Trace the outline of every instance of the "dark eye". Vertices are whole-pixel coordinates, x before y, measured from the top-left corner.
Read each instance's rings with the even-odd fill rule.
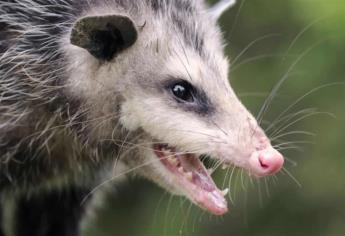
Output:
[[[194,89],[192,85],[187,82],[183,81],[181,82],[179,82],[172,85],[171,90],[173,94],[177,99],[188,102],[194,102]]]

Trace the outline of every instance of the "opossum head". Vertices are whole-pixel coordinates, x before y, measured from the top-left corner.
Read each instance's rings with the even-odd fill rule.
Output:
[[[69,51],[74,64],[71,68],[71,90],[93,105],[94,118],[102,114],[109,118],[114,113],[118,118],[116,123],[106,122],[107,128],[96,138],[100,139],[112,135],[117,128],[128,131],[128,135],[118,137],[115,141],[124,146],[130,143],[126,155],[121,156],[122,160],[138,173],[154,181],[174,193],[184,195],[202,208],[219,215],[227,212],[227,204],[224,196],[226,191],[219,190],[201,160],[202,156],[206,155],[222,164],[235,166],[246,169],[253,176],[265,176],[274,174],[280,170],[284,161],[282,155],[273,148],[269,140],[254,118],[236,96],[228,80],[228,59],[224,56],[221,35],[216,19],[225,5],[219,4],[208,11],[204,5],[192,5],[193,11],[183,12],[173,12],[173,8],[168,6],[164,14],[158,13],[153,9],[145,9],[151,17],[116,14],[107,14],[79,19],[72,31],[72,47]],[[95,119],[95,128],[102,121]],[[177,1],[190,3],[194,1]]]

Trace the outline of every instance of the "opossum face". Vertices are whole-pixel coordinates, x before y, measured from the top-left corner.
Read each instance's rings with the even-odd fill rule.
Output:
[[[140,173],[154,180],[171,191],[188,196],[195,203],[215,214],[224,214],[227,210],[227,205],[224,197],[228,190],[219,190],[204,166],[200,158],[205,155],[217,160],[219,165],[223,164],[228,168],[232,165],[246,169],[251,176],[261,177],[274,174],[280,170],[284,161],[282,155],[272,147],[269,140],[254,118],[241,103],[234,93],[228,81],[227,61],[223,57],[221,52],[213,57],[214,62],[210,63],[185,47],[184,51],[189,57],[184,59],[184,53],[175,47],[176,54],[171,54],[166,61],[159,66],[160,70],[155,71],[154,80],[140,84],[140,88],[127,90],[125,101],[122,105],[121,121],[124,127],[130,130],[143,130],[144,135],[139,143],[144,146],[140,152],[140,157],[135,161],[133,166],[140,164],[148,168],[142,168]]]
[[[105,108],[119,106],[119,124],[129,132],[137,134],[132,138],[131,134],[123,138],[122,142],[134,144],[131,155],[123,155],[122,160],[140,174],[154,181],[174,193],[184,195],[201,207],[217,215],[224,214],[228,209],[224,196],[228,190],[219,190],[201,160],[202,156],[206,155],[227,166],[233,165],[246,169],[250,175],[260,177],[274,174],[282,168],[284,160],[281,154],[272,147],[270,141],[255,119],[241,103],[230,86],[228,78],[228,62],[223,53],[221,38],[215,23],[210,18],[210,23],[200,24],[198,29],[202,32],[202,43],[197,46],[187,43],[182,34],[172,27],[164,27],[164,22],[148,22],[142,30],[136,31],[135,23],[129,23],[130,33],[129,42],[109,55],[88,44],[78,45],[88,50],[98,60],[103,60],[103,64],[96,63],[98,66],[96,72],[85,68],[75,69],[73,78],[78,81],[81,74],[92,74],[84,86],[80,86],[80,82],[76,83],[88,99],[96,101]],[[114,97],[105,96],[107,91],[110,87],[120,99],[120,105]],[[95,63],[89,63],[88,68],[95,68]],[[102,87],[97,84],[93,81],[102,81]],[[109,127],[110,135],[116,127]],[[120,49],[124,50],[113,57]],[[109,37],[113,37],[114,30]]]

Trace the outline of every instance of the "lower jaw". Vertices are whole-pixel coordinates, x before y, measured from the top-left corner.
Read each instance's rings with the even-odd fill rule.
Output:
[[[176,152],[175,148],[171,148],[166,145],[159,144],[154,146],[153,148],[156,155],[160,160],[164,168],[169,172],[169,176],[171,176],[174,186],[195,204],[213,214],[218,215],[222,215],[228,212],[227,202],[224,197],[227,193],[227,190],[222,191],[218,189],[207,170],[200,160],[198,156],[191,154],[180,153]]]

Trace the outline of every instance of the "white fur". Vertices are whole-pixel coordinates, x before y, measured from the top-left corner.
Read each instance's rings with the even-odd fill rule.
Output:
[[[168,188],[174,188],[173,176],[168,174],[152,152],[150,143],[159,141],[177,147],[179,151],[201,154],[208,154],[227,163],[233,163],[244,168],[248,168],[248,159],[257,146],[255,138],[264,135],[252,115],[248,112],[235,95],[228,81],[228,60],[224,55],[221,34],[214,21],[201,18],[206,16],[200,10],[200,18],[195,18],[198,29],[204,36],[205,57],[201,57],[195,50],[182,42],[177,30],[166,15],[157,18],[147,17],[152,14],[150,9],[143,5],[145,14],[139,16],[129,12],[120,12],[133,19],[137,26],[146,21],[146,27],[139,33],[138,41],[129,49],[119,55],[109,63],[101,64],[83,49],[68,44],[68,34],[62,43],[65,53],[69,56],[70,62],[69,91],[77,96],[81,96],[91,107],[89,117],[96,118],[102,115],[111,115],[112,107],[116,102],[116,97],[121,97],[121,113],[113,115],[119,117],[120,124],[132,133],[141,128],[144,132],[139,143],[140,156],[126,161],[129,168],[144,165],[138,172]],[[194,113],[181,110],[172,103],[167,94],[161,94],[153,88],[155,84],[169,77],[183,79],[204,90],[216,109],[216,113],[209,117],[201,117]],[[221,15],[228,7],[233,5],[234,1],[221,1],[210,10],[212,17]],[[108,137],[112,135],[114,128],[105,122],[104,127],[94,138]],[[118,8],[112,12],[110,8],[104,9],[94,9],[92,13],[84,13],[88,15],[118,14]],[[120,156],[124,159],[132,158],[125,156]]]
[[[145,5],[145,1],[131,1],[134,7],[126,9],[108,1],[84,12],[79,17],[115,14],[125,15],[132,19],[140,34],[134,45],[122,52],[109,62],[100,62],[84,49],[71,45],[69,38],[73,24],[79,19],[72,18],[64,25],[65,35],[58,39],[53,36],[50,40],[58,40],[60,44],[59,52],[63,53],[69,65],[62,70],[68,79],[63,86],[64,92],[71,97],[79,99],[82,103],[79,113],[85,114],[87,121],[85,127],[88,136],[86,141],[80,141],[76,135],[72,138],[66,133],[52,131],[52,136],[65,145],[73,145],[66,154],[68,158],[78,156],[82,162],[91,161],[80,158],[82,152],[88,151],[88,158],[93,157],[95,162],[103,161],[105,166],[113,164],[109,160],[120,159],[121,169],[133,170],[175,193],[184,193],[177,185],[173,175],[166,170],[152,151],[152,142],[167,143],[181,152],[191,152],[197,154],[209,154],[215,159],[249,169],[248,162],[250,155],[258,146],[264,134],[253,117],[237,98],[229,83],[228,76],[228,60],[224,54],[222,35],[216,21],[223,12],[235,3],[232,1],[221,1],[209,10],[203,0],[184,1],[194,4],[193,12],[174,12],[173,6],[174,1],[166,1],[162,13],[155,13],[151,6]],[[162,84],[169,78],[185,80],[204,91],[214,111],[203,115],[181,108]],[[181,16],[180,23],[189,23],[203,40],[203,48],[198,50],[190,44],[195,39],[192,34],[172,20],[177,16]],[[110,152],[101,157],[97,153],[97,145],[105,140],[112,141],[122,149],[114,156]],[[48,58],[28,57],[25,53],[18,53],[13,57],[22,58],[20,65],[15,65],[24,68]],[[43,133],[48,133],[60,115],[56,114],[46,121],[46,117],[41,116],[37,126],[43,123]],[[51,88],[45,88],[44,74],[37,78],[28,72],[28,80],[35,85],[38,80],[44,91]],[[44,27],[27,24],[25,28],[38,35],[44,31]],[[23,6],[36,10],[40,7],[27,0],[23,0]],[[85,174],[82,167],[76,172]],[[44,143],[51,152],[49,142]],[[103,178],[112,178],[104,173]],[[7,60],[14,60],[7,57],[2,55]],[[109,173],[109,167],[103,170]],[[45,95],[33,94],[38,97]],[[49,48],[49,39],[46,46]]]

